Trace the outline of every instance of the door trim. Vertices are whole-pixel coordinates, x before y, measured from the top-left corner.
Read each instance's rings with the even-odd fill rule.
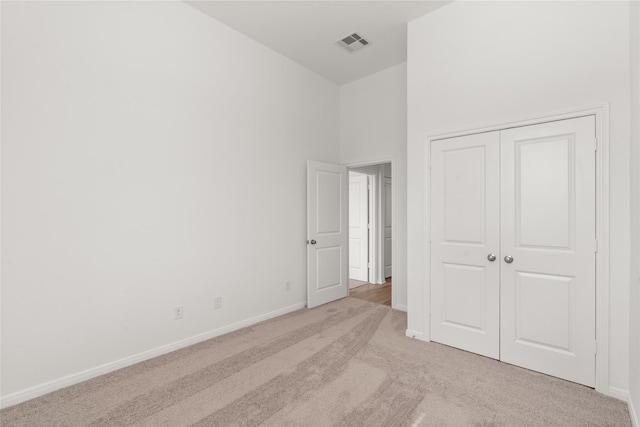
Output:
[[[543,114],[514,121],[481,125],[430,135],[425,138],[423,148],[424,162],[424,189],[430,188],[430,146],[432,141],[480,133],[504,130],[511,128],[594,115],[596,124],[597,151],[595,151],[596,173],[596,238],[598,242],[598,250],[596,254],[596,330],[597,350],[595,368],[595,389],[599,392],[620,399],[625,399],[616,388],[609,386],[609,331],[610,293],[609,272],[610,268],[609,227],[610,201],[609,184],[610,180],[609,159],[609,103],[605,102],[597,106],[557,112],[553,114]],[[407,335],[426,341],[431,341],[431,298],[430,233],[431,213],[430,193],[424,199],[425,224],[424,241],[423,275],[425,282],[425,291],[423,295],[423,316],[424,334],[418,337],[414,331],[407,331]]]

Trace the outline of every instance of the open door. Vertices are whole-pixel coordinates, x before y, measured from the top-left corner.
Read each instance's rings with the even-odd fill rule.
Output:
[[[348,232],[347,209],[348,198],[347,191],[347,171],[345,167],[312,161],[308,161],[307,166],[307,307],[310,308],[336,300],[347,296],[348,288],[348,270],[347,247]]]

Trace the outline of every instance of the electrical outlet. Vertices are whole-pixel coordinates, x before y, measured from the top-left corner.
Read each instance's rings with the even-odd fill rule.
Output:
[[[220,297],[215,297],[214,300],[214,309],[221,309],[222,307],[222,298]]]
[[[290,281],[286,281],[285,284],[285,291],[290,291],[291,289],[291,283]]]
[[[176,306],[174,309],[174,320],[178,320],[183,318],[183,306]]]

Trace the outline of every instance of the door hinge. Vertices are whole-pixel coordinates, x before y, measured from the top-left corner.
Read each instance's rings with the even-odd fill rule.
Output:
[[[598,344],[597,340],[594,340],[594,354],[597,354],[598,352]]]
[[[594,138],[594,151],[598,151],[598,139],[596,138]]]
[[[370,230],[371,226],[368,222],[367,227],[368,230],[369,228]]]
[[[597,253],[598,253],[598,241],[596,238],[594,241],[594,252]]]

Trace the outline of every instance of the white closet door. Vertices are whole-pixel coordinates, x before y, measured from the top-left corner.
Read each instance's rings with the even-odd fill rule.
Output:
[[[501,132],[501,317],[501,360],[513,364],[589,386],[595,386],[595,163],[594,146],[595,120],[593,116],[510,129]],[[504,257],[514,258],[509,264]]]
[[[499,278],[500,260],[489,261],[488,256],[492,254],[499,258],[499,190],[499,132],[492,132],[437,141],[431,143],[431,283],[432,340],[493,358],[499,358]]]

